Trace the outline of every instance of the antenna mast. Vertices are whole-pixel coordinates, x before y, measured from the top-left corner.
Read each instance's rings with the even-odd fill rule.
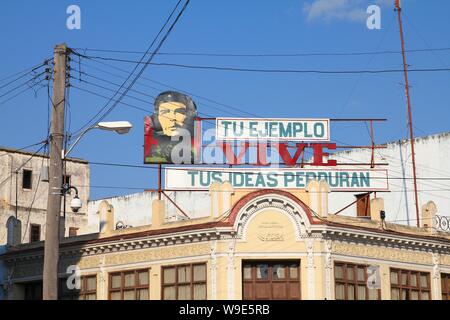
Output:
[[[412,119],[412,113],[410,100],[407,67],[405,52],[405,48],[402,23],[400,0],[395,0],[395,11],[397,11],[402,52],[403,66],[404,71],[405,87],[405,91],[407,102],[408,119],[410,135],[411,146],[412,160],[413,178],[415,199],[416,219],[417,223],[417,227],[420,227],[419,204],[418,198],[417,183],[416,169],[415,158],[414,139]]]

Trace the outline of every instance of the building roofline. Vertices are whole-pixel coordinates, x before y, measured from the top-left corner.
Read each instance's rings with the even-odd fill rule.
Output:
[[[0,147],[0,152],[15,153],[25,155],[33,155],[36,157],[40,157],[49,158],[49,156],[45,155],[42,153],[37,153],[29,151],[23,150],[19,150],[7,147],[1,146]],[[71,162],[75,162],[84,164],[88,164],[90,163],[86,160],[80,158],[76,158],[68,157],[67,160]]]
[[[160,236],[182,232],[191,231],[198,231],[207,229],[226,228],[233,228],[233,223],[230,221],[214,221],[198,224],[165,228],[161,229],[147,230],[124,234],[118,234],[100,238],[98,233],[89,234],[71,238],[67,238],[60,245],[60,249],[69,248],[75,246],[80,246],[100,244],[104,244],[110,242],[135,239],[154,236]],[[440,242],[444,245],[450,245],[450,239],[436,235],[420,235],[407,233],[399,231],[373,228],[365,226],[357,226],[343,223],[328,221],[322,221],[315,224],[316,227],[320,226],[329,227],[339,227],[352,230],[364,231],[386,236],[400,236],[414,239],[417,241],[435,241]],[[0,259],[10,258],[16,254],[23,254],[35,252],[43,250],[43,240],[38,243],[20,245],[19,247],[10,247],[7,252],[0,255]]]
[[[114,234],[101,238],[99,233],[88,234],[64,239],[61,244],[61,248],[69,248],[75,246],[80,246],[100,244],[111,242],[157,236],[163,236],[169,234],[174,234],[182,232],[221,228],[233,228],[237,213],[242,207],[242,201],[238,201],[232,209],[233,214],[230,214],[227,220],[223,221],[219,220],[203,222],[194,224],[171,226],[169,222],[164,228],[157,229],[141,230],[135,232]],[[450,245],[450,239],[444,235],[420,234],[404,231],[394,230],[389,227],[396,225],[388,223],[386,228],[380,229],[379,227],[364,225],[358,225],[350,224],[353,220],[341,215],[338,222],[326,219],[319,219],[309,216],[310,221],[317,231],[317,228],[324,227],[324,231],[329,227],[344,228],[348,230],[357,230],[387,236],[399,236],[414,239],[417,241],[429,241],[440,242],[444,245]],[[0,258],[7,258],[17,254],[21,254],[43,250],[43,242],[31,244],[24,244],[14,248],[14,247],[9,248],[7,252],[1,255]],[[245,198],[246,202],[250,201],[252,195],[256,197],[262,194],[270,193],[270,190],[264,190],[264,192],[258,191],[248,194]],[[289,198],[293,200],[293,194]],[[276,193],[282,195],[286,193]]]

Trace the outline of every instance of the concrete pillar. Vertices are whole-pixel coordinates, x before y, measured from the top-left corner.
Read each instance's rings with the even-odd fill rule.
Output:
[[[152,227],[157,227],[162,226],[165,222],[166,212],[166,208],[165,201],[163,200],[157,200],[157,199],[152,201]]]
[[[211,211],[211,215],[214,219],[227,213],[231,210],[232,202],[232,195],[234,192],[232,185],[227,181],[223,183],[217,182],[213,182],[210,187]]]
[[[314,213],[319,214],[320,203],[319,194],[319,182],[316,180],[310,180],[307,185],[306,188],[306,192],[308,192],[309,196],[309,205],[310,209],[314,211]]]
[[[100,222],[100,233],[102,234],[106,234],[110,233],[115,230],[114,219],[114,210],[113,206],[109,204],[106,200],[105,200],[100,203],[99,208],[97,213],[99,214]]]
[[[321,180],[319,183],[319,192],[320,208],[319,213],[321,217],[326,218],[328,215],[328,197],[330,192],[330,188],[328,184],[325,180]]]
[[[384,199],[379,197],[371,200],[370,201],[370,212],[371,220],[373,221],[377,221],[381,222],[380,212],[383,211],[384,211]]]
[[[219,214],[220,198],[220,186],[221,186],[220,182],[213,182],[210,186],[209,190],[211,203],[211,216],[216,218]]]
[[[422,228],[426,228],[428,231],[433,232],[436,228],[436,221],[435,217],[437,212],[437,208],[436,204],[432,201],[430,201],[421,207],[421,216],[420,225]]]
[[[221,207],[219,211],[219,216],[222,215],[227,214],[230,212],[232,205],[232,195],[234,192],[234,190],[230,182],[226,181],[227,182],[222,183],[221,188],[220,187],[222,202]]]

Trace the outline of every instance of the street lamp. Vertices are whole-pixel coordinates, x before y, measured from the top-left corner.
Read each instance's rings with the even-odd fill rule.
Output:
[[[109,131],[113,131],[119,134],[125,134],[129,132],[133,126],[130,122],[126,121],[115,121],[111,122],[100,122],[93,126],[89,127],[80,134],[75,141],[69,148],[68,151],[62,150],[62,159],[65,160],[69,154],[81,139],[86,133],[93,129],[99,129]],[[62,185],[62,193],[64,196],[69,193],[71,189],[74,189],[76,193],[75,196],[71,202],[71,208],[73,212],[77,213],[82,206],[82,202],[79,198],[77,188],[74,187],[67,184]]]
[[[63,150],[62,151],[62,160],[66,159],[67,156],[86,133],[93,129],[99,129],[109,131],[114,131],[119,134],[124,134],[128,133],[131,129],[133,127],[131,123],[127,121],[114,121],[112,122],[99,122],[98,124],[89,127],[80,134],[75,141],[69,148],[67,151]]]

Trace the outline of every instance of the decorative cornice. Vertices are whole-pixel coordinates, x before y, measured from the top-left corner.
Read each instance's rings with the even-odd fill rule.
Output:
[[[173,234],[150,237],[146,237],[131,239],[118,240],[107,243],[102,243],[80,246],[73,246],[61,249],[60,254],[60,259],[75,257],[73,256],[83,257],[110,253],[114,253],[152,248],[164,247],[176,245],[196,243],[218,240],[232,239],[235,233],[231,228],[221,228],[220,230],[216,229],[204,230],[194,232]],[[23,253],[19,252],[16,254],[10,254],[4,259],[6,263],[10,263],[27,261],[43,259],[43,247],[42,250]]]
[[[409,250],[428,252],[444,252],[448,254],[450,253],[450,243],[439,242],[438,240],[428,240],[416,238],[411,238],[405,235],[398,235],[387,233],[380,233],[363,230],[358,230],[342,227],[327,226],[324,228],[318,228],[312,232],[321,232],[324,238],[327,239],[338,242],[373,245],[384,247],[399,248]]]

